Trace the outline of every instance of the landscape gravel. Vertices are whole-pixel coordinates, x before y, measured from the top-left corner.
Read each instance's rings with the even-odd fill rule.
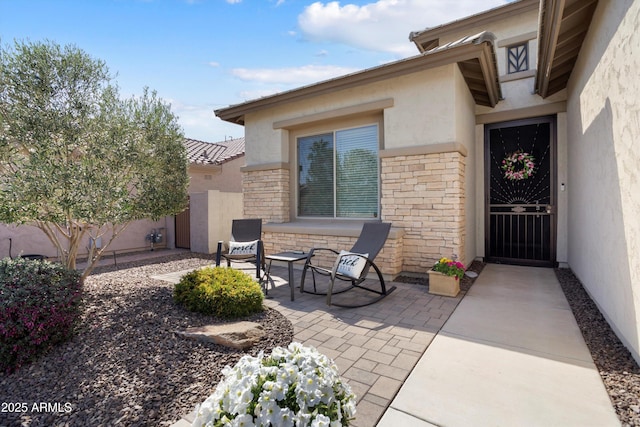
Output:
[[[232,365],[245,353],[219,346],[177,338],[175,330],[212,323],[212,318],[189,312],[174,304],[172,298],[173,284],[152,279],[148,276],[192,269],[211,264],[212,258],[206,255],[184,254],[130,264],[99,268],[86,281],[86,305],[82,328],[74,339],[52,350],[48,354],[11,375],[0,374],[0,404],[13,412],[0,412],[0,426],[169,426],[189,412],[209,395],[221,377],[220,370],[227,364]],[[640,369],[628,350],[624,347],[571,270],[557,268],[556,273],[623,427],[640,425]],[[286,345],[293,339],[293,326],[284,316],[272,309],[246,319],[261,323],[267,331],[267,337],[247,353],[270,352],[273,347]],[[475,281],[466,276],[461,282],[461,291],[468,291]],[[474,261],[468,270],[481,273],[484,264]],[[415,278],[400,277],[399,281],[419,283]]]
[[[212,263],[211,257],[186,254],[133,264],[98,269],[86,281],[85,311],[81,330],[72,340],[53,349],[43,357],[10,375],[0,374],[0,417],[0,426],[167,426],[176,422],[210,395],[221,377],[221,369],[226,365],[233,365],[244,354],[270,353],[273,347],[289,345],[293,337],[293,326],[283,315],[271,309],[245,319],[262,324],[267,336],[246,353],[217,345],[198,342],[177,337],[175,331],[216,322],[213,318],[189,312],[176,305],[172,300],[173,284],[152,279],[148,276],[197,268]]]
[[[578,279],[570,269],[556,269],[556,275],[566,296],[587,345],[617,414],[623,426],[640,426],[640,368],[630,353],[615,334],[603,316]]]

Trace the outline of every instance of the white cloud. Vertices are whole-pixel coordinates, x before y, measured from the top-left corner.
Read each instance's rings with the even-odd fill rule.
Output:
[[[185,104],[175,100],[170,100],[172,112],[178,116],[178,120],[184,131],[185,137],[209,142],[217,142],[225,140],[225,136],[240,137],[244,135],[244,128],[221,120],[215,116],[214,109],[227,106],[199,105],[193,105]]]
[[[244,81],[248,81],[273,84],[275,83],[286,84],[306,84],[325,80],[358,71],[359,69],[336,66],[306,65],[301,67],[281,68],[262,68],[258,69],[238,68],[232,70],[231,73],[236,77]]]
[[[232,4],[236,4],[241,3],[242,0],[225,0],[228,2],[226,3]]]
[[[313,41],[324,41],[340,43],[372,51],[391,53],[400,57],[418,54],[416,48],[408,39],[408,33],[443,24],[508,3],[508,0],[461,0],[453,1],[431,0],[379,0],[361,6],[350,4],[341,5],[338,1],[325,2],[318,1],[306,7],[304,11],[298,18],[298,23],[304,37]]]
[[[215,68],[219,67],[221,65],[217,62],[215,61],[212,61],[208,62],[208,65]]]

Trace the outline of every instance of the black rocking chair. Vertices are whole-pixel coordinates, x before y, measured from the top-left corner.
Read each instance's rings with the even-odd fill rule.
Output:
[[[302,272],[301,291],[318,295],[327,295],[327,305],[332,305],[332,295],[342,293],[356,288],[371,292],[377,295],[374,299],[367,299],[364,303],[352,304],[342,304],[333,302],[333,305],[344,307],[359,307],[369,305],[379,301],[395,290],[395,286],[387,290],[384,279],[381,272],[374,262],[374,260],[385,244],[391,227],[390,223],[370,222],[364,224],[359,237],[349,252],[343,251],[339,252],[328,248],[314,248],[310,250]],[[320,251],[329,251],[337,256],[332,268],[327,268],[312,264],[312,259]],[[330,277],[330,282],[327,292],[317,292],[315,273]],[[380,289],[374,289],[363,285],[372,266],[378,277]],[[305,291],[304,287],[307,270],[311,270],[313,281],[313,291]],[[347,288],[334,292],[335,279],[351,283]]]
[[[241,261],[255,263],[256,267],[256,278],[262,282],[262,273],[266,273],[266,267],[263,243],[261,239],[262,219],[235,219],[232,223],[232,229],[231,238],[228,243],[221,241],[218,242],[216,257],[216,266],[219,266],[223,257],[227,262],[227,266],[230,267],[232,261]]]

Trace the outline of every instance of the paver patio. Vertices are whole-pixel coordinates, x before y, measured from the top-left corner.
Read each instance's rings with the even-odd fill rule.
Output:
[[[456,298],[442,297],[429,294],[426,286],[394,282],[388,285],[398,287],[395,291],[378,303],[361,308],[344,308],[326,305],[324,296],[299,293],[301,270],[294,269],[295,301],[290,301],[290,289],[287,282],[288,273],[286,268],[274,265],[271,272],[276,288],[269,288],[266,305],[279,311],[291,321],[294,327],[294,340],[314,347],[335,361],[342,375],[347,381],[357,396],[357,417],[353,425],[361,427],[374,426],[382,415],[436,334],[444,324],[459,303],[464,293],[460,293]],[[307,277],[306,290],[311,282],[311,278]]]
[[[344,308],[326,305],[325,296],[300,293],[299,288],[302,271],[294,268],[295,300],[291,302],[287,267],[278,265],[274,262],[271,272],[272,283],[269,287],[265,305],[279,311],[292,322],[294,329],[294,341],[313,347],[335,361],[341,373],[357,396],[357,409],[356,420],[351,424],[356,427],[374,427],[426,349],[460,302],[466,292],[462,291],[455,298],[432,295],[427,292],[427,286],[395,282],[387,283],[388,288],[396,286],[396,290],[382,300],[372,305],[356,308]],[[177,282],[186,270],[154,277],[159,279]],[[188,426],[193,418],[192,412],[171,427]],[[320,289],[327,283],[328,279],[317,277],[317,282]],[[351,297],[351,292],[357,292],[356,300],[363,295],[362,291],[352,291],[339,296]],[[307,277],[306,290],[311,286],[311,278]],[[234,267],[244,269],[244,265],[234,263]]]

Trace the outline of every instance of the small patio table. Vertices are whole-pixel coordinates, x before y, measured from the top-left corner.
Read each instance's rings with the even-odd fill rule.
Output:
[[[265,256],[265,259],[269,260],[269,265],[267,271],[267,278],[270,277],[270,273],[271,265],[274,260],[277,261],[287,262],[288,266],[288,280],[291,292],[291,301],[294,301],[294,295],[293,272],[293,263],[299,261],[308,259],[307,258],[309,254],[302,251],[287,251]]]

